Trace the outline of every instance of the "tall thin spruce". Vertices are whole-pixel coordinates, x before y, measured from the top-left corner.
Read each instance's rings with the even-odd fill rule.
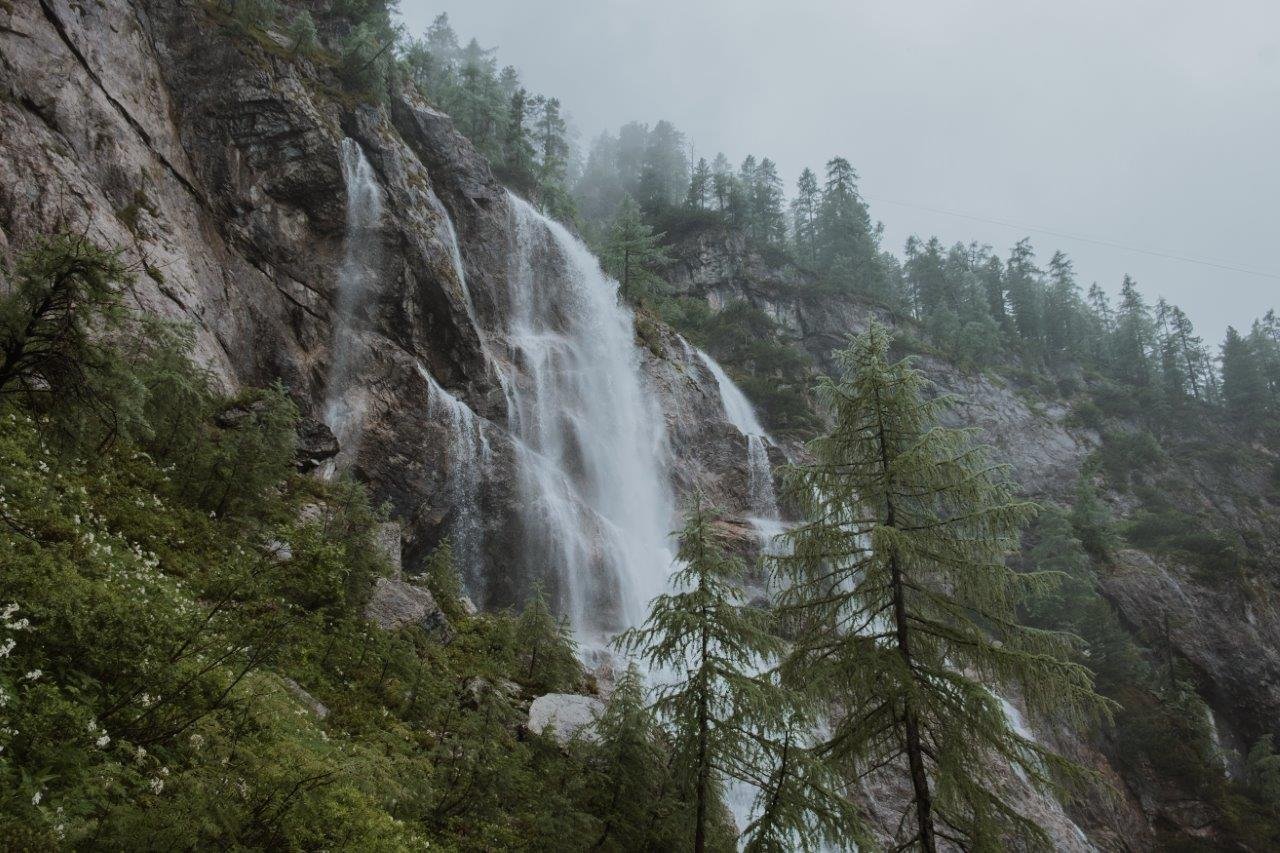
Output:
[[[1015,687],[1032,713],[1053,710],[1057,719],[1077,722],[1110,709],[1093,691],[1091,672],[1069,659],[1075,637],[1018,625],[1015,608],[1025,593],[1057,580],[1050,572],[1016,573],[1005,565],[1005,556],[1017,548],[1020,528],[1037,508],[1014,498],[1002,467],[991,463],[968,431],[937,426],[949,399],[929,396],[926,380],[905,361],[891,362],[889,331],[875,324],[838,356],[843,378],[821,380],[818,394],[835,418],[832,431],[810,443],[812,463],[790,468],[786,477],[789,495],[808,520],[783,536],[791,546],[774,558],[780,614],[798,640],[781,668],[787,681],[842,710],[823,749],[825,757],[859,779],[889,764],[907,767],[913,795],[902,816],[896,848],[935,851],[943,840],[967,848],[989,847],[1010,834],[1033,846],[1050,846],[1044,830],[1017,811],[990,769],[999,760],[1019,769],[1033,784],[1061,792],[1090,774],[1012,729],[1000,700],[986,685]]]

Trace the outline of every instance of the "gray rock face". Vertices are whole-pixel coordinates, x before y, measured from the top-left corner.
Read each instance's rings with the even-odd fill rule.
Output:
[[[594,723],[604,711],[604,703],[596,697],[576,694],[548,694],[535,698],[529,708],[528,730],[551,737],[561,744],[566,744],[576,737],[595,740],[597,736],[593,729]]]

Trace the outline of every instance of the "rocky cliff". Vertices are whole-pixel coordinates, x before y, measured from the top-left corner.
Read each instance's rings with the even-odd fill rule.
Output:
[[[472,592],[492,606],[515,601],[540,572],[528,545],[561,528],[612,530],[617,519],[590,474],[593,449],[574,442],[541,443],[532,419],[554,398],[589,407],[584,388],[540,388],[558,358],[586,358],[595,324],[580,327],[576,299],[595,287],[570,241],[547,224],[528,220],[452,122],[409,87],[394,87],[379,105],[352,98],[327,62],[289,56],[282,39],[251,37],[226,24],[215,6],[194,0],[0,0],[0,254],[9,259],[46,232],[69,228],[121,249],[136,273],[132,296],[138,308],[192,323],[198,357],[227,389],[282,382],[307,417],[318,445],[336,431],[342,446],[335,465],[361,479],[402,525],[402,552],[409,572],[445,534],[462,541]],[[1280,717],[1280,623],[1273,577],[1255,570],[1244,587],[1214,588],[1168,556],[1127,550],[1103,587],[1134,632],[1157,633],[1192,666],[1227,738],[1248,743]],[[728,416],[724,391],[706,363],[678,335],[657,323],[631,323],[617,370],[640,378],[637,418],[656,417],[644,437],[661,471],[652,486],[674,501],[699,489],[737,514],[744,540],[752,538],[753,488],[749,437]],[[1072,422],[1067,401],[928,357],[923,366],[940,387],[963,397],[957,418],[980,428],[1009,463],[1026,493],[1051,503],[1066,500],[1101,436]],[[796,296],[809,274],[784,259],[761,257],[731,235],[703,232],[682,243],[669,278],[715,305],[742,298],[765,309],[824,366],[831,350],[880,311],[848,299],[816,304]],[[1276,507],[1265,495],[1265,464],[1247,459],[1223,468],[1197,463],[1178,499],[1248,535],[1259,565],[1275,565]],[[1152,822],[1178,817],[1150,791],[1133,791],[1120,805],[1087,803],[1072,816],[1102,847],[1149,846]],[[351,156],[370,168],[379,214],[358,231],[352,228]],[[580,562],[581,574],[605,572],[606,555],[573,552],[540,569],[563,598],[574,594],[562,562]],[[1047,804],[1063,840],[1085,845],[1056,804]],[[1069,741],[1064,747],[1107,769],[1095,745]],[[531,479],[539,477],[559,499],[531,502]],[[566,293],[565,304],[528,305],[529,294]],[[1130,496],[1117,490],[1107,497],[1121,514],[1133,508]],[[587,586],[583,608],[616,588]],[[572,350],[567,356],[535,346],[552,338]]]
[[[306,416],[346,433],[339,464],[364,481],[404,524],[404,549],[409,568],[469,511],[485,571],[475,574],[491,603],[510,602],[528,580],[515,573],[521,526],[510,391],[529,379],[508,336],[518,248],[511,202],[485,162],[444,116],[408,87],[394,89],[379,106],[346,94],[330,63],[288,56],[283,41],[240,33],[209,3],[166,0],[111,0],[94,4],[41,0],[0,6],[0,250],[8,259],[39,236],[61,228],[82,231],[104,245],[118,246],[137,273],[131,295],[139,308],[193,324],[199,359],[226,389],[283,382]],[[664,446],[678,492],[699,486],[730,506],[743,506],[745,439],[725,420],[715,380],[685,344],[656,327],[634,348],[664,414]],[[343,142],[352,139],[374,174],[383,212],[374,227],[358,234],[365,292],[345,311],[341,283],[351,258]],[[359,351],[355,373],[333,388],[339,326]],[[460,506],[457,473],[470,465],[470,506]],[[486,447],[482,458],[458,430],[477,430]]]

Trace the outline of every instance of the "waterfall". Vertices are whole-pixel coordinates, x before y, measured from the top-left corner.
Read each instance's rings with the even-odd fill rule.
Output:
[[[447,423],[451,440],[447,470],[446,497],[455,514],[449,530],[457,563],[463,572],[469,592],[483,588],[485,562],[483,547],[484,527],[479,502],[480,486],[492,459],[491,445],[484,431],[484,423],[466,404],[444,389],[421,364],[416,364],[417,371],[429,385],[428,414]]]
[[[357,327],[357,310],[367,297],[380,254],[378,229],[382,218],[383,196],[374,171],[357,142],[345,137],[340,146],[342,172],[346,189],[346,229],[343,261],[339,268],[336,313],[323,419],[338,439],[343,458],[349,459],[358,438],[365,405],[364,389],[353,385],[352,380],[358,374],[363,354]],[[326,473],[333,473],[330,465]]]
[[[649,600],[663,591],[672,561],[673,500],[667,476],[665,424],[643,378],[632,313],[619,301],[618,284],[606,276],[586,246],[518,197],[509,196],[515,227],[515,249],[510,278],[507,341],[516,376],[508,377],[510,429],[516,440],[525,546],[522,556],[530,568],[551,568],[558,603],[577,633],[590,645],[644,618]]]
[[[751,403],[718,363],[702,350],[694,350],[716,381],[726,417],[747,440],[747,463],[750,519],[764,545],[769,546],[775,536],[783,531],[767,448],[772,442],[756,415]]]

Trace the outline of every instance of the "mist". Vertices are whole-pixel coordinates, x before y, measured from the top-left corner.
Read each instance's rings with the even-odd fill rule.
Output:
[[[498,49],[498,62],[518,67],[528,89],[560,98],[584,148],[596,134],[629,121],[674,121],[701,157],[723,151],[736,163],[749,153],[774,158],[790,191],[800,170],[842,154],[857,167],[872,216],[884,224],[883,247],[899,255],[910,234],[990,244],[1002,256],[1021,236],[1031,236],[1042,264],[1058,248],[1071,255],[1083,285],[1096,281],[1114,293],[1124,273],[1132,274],[1152,303],[1160,295],[1185,308],[1208,340],[1217,342],[1228,324],[1243,327],[1277,302],[1280,267],[1270,252],[1280,226],[1280,171],[1273,160],[1280,137],[1280,5],[1255,0],[1219,5],[1183,2],[1032,4],[1017,2],[914,3],[802,2],[783,6],[751,0],[612,2],[484,0],[451,6],[402,0],[401,17],[410,34],[420,34],[440,11],[448,12],[458,34]]]

